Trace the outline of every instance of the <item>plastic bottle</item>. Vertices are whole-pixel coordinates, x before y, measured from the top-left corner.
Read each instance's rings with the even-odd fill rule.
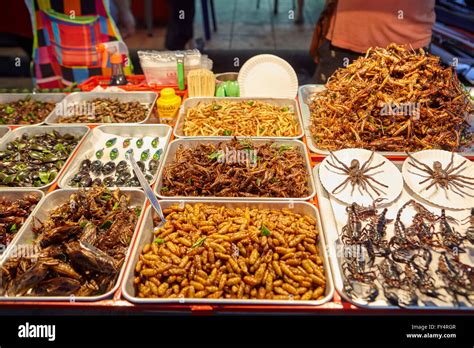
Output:
[[[96,49],[98,53],[102,56],[102,68],[106,68],[108,65],[109,56],[115,53],[121,54],[123,65],[127,68],[129,65],[128,56],[129,52],[127,47],[124,42],[120,41],[110,41],[102,43],[96,45]]]
[[[115,54],[112,54],[110,59],[111,63],[112,71],[110,83],[111,86],[124,85],[128,83],[123,70],[122,60],[122,56],[118,53],[113,53]]]
[[[172,88],[164,88],[161,92],[159,97],[157,101],[157,107],[158,115],[160,122],[167,123],[173,123],[175,120],[178,111],[181,104],[181,98],[175,94],[175,90]]]

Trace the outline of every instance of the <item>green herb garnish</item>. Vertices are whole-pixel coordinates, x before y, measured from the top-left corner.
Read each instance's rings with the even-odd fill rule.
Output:
[[[112,210],[114,210],[118,209],[119,205],[119,202],[115,202],[113,206]]]
[[[223,135],[226,136],[231,136],[232,135],[232,131],[230,130],[224,130]]]
[[[268,236],[272,233],[270,231],[266,226],[262,225],[261,230],[262,235],[264,236]]]
[[[159,238],[155,238],[153,242],[157,244],[163,244],[165,242],[164,239],[157,237]]]
[[[217,151],[212,153],[207,157],[210,159],[220,159],[223,155],[223,153],[219,151]]]
[[[247,105],[252,106],[254,105],[254,101],[249,101],[248,100]]]
[[[14,108],[8,105],[7,105],[4,110],[6,114],[12,114],[15,110]]]
[[[27,169],[27,165],[25,163],[21,163],[19,164],[15,164],[17,165],[13,166],[13,170],[14,169],[18,171],[22,171]]]
[[[284,152],[285,151],[293,149],[293,147],[288,145],[281,145],[279,148],[279,152],[280,154]]]
[[[194,248],[202,246],[202,245],[206,239],[208,237],[203,237],[201,238],[191,246],[191,249],[195,249]]]
[[[17,226],[15,222],[10,228],[10,231],[13,232],[17,230]]]
[[[222,107],[222,106],[223,105],[213,104],[212,109],[214,111],[220,110]]]
[[[111,224],[112,226],[112,221],[108,220],[104,222],[100,227],[102,229],[106,229],[110,228]]]
[[[140,207],[136,207],[135,210],[135,214],[138,216],[140,216],[141,212],[141,208]]]
[[[57,151],[65,151],[65,148],[63,144],[59,143],[55,145],[54,148]]]
[[[245,148],[243,149],[252,149],[253,147],[252,143],[248,140],[239,140],[239,144]]]
[[[79,225],[81,228],[85,228],[88,222],[89,221],[81,221],[79,224]]]
[[[39,172],[39,177],[41,182],[45,184],[49,183],[50,173],[48,172]]]

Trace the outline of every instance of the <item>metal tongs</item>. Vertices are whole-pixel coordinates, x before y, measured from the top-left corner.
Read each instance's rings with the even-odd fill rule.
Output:
[[[161,220],[160,224],[156,228],[162,227],[166,222],[165,218],[160,205],[148,182],[144,176],[137,163],[133,155],[133,151],[129,151],[131,152],[127,152],[126,156],[129,160],[136,175],[145,193],[153,208],[154,208]]]

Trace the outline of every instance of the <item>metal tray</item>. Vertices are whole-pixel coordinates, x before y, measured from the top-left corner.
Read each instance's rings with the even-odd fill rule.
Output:
[[[86,126],[81,126],[57,125],[55,126],[26,126],[15,129],[8,133],[0,142],[0,151],[6,149],[6,145],[10,142],[24,134],[32,135],[43,134],[48,132],[52,130],[55,130],[61,134],[69,133],[76,136],[79,136],[79,140],[78,143],[65,162],[63,166],[54,180],[48,184],[40,187],[34,187],[41,190],[46,190],[58,180],[61,176],[67,167],[71,159],[78,148],[82,143],[86,134],[89,132],[89,128]]]
[[[301,110],[302,118],[304,126],[304,129],[308,146],[311,152],[318,154],[324,155],[328,155],[330,151],[318,148],[313,139],[309,128],[310,126],[310,110],[308,104],[307,104],[314,93],[320,92],[325,89],[324,85],[307,84],[299,87],[298,94],[298,99]],[[376,151],[385,156],[395,156],[405,158],[407,157],[405,152]],[[460,152],[461,155],[465,156],[474,157],[474,143],[468,151]],[[474,115],[472,115],[470,124],[471,124],[470,132],[474,132]],[[474,88],[470,89],[470,94],[473,95]]]
[[[70,195],[78,191],[79,189],[67,189],[62,190],[57,190],[47,194],[37,207],[28,222],[23,226],[22,230],[14,244],[12,243],[8,249],[4,257],[0,263],[1,268],[18,247],[23,249],[33,244],[36,237],[32,230],[33,219],[43,220],[47,219],[50,211],[59,205],[67,201]],[[95,296],[36,296],[0,297],[0,301],[67,301],[82,301],[80,302],[96,301],[112,297],[112,296],[119,287],[124,274],[126,264],[132,248],[128,248],[124,261],[114,286],[110,291],[104,294]],[[128,189],[120,190],[129,197],[131,206],[140,206],[143,214],[145,204],[145,194],[141,191],[137,189]],[[139,217],[130,245],[132,244],[139,230],[140,222],[142,217]]]
[[[345,208],[347,205],[332,198],[329,193],[325,190],[319,178],[319,164],[314,169],[314,178],[316,186],[319,206],[324,217],[322,223],[326,240],[327,250],[332,272],[335,289],[340,294],[342,298],[358,307],[370,309],[400,309],[400,307],[390,304],[385,298],[379,287],[380,293],[376,301],[368,303],[364,301],[360,301],[354,300],[345,292],[343,284],[343,275],[341,269],[341,264],[338,255],[341,249],[337,247],[341,225],[336,217],[334,207],[344,214],[344,220],[346,219]],[[413,193],[404,184],[404,188],[400,196],[393,202],[380,208],[388,208],[387,217],[390,219],[395,218],[396,213],[402,204],[411,199],[412,199],[422,204],[427,208],[434,211],[439,214],[441,209],[420,198]],[[436,300],[432,300],[434,304],[423,306],[413,306],[403,307],[404,309],[425,310],[474,310],[474,306],[468,307],[460,307],[441,305],[438,304],[444,304],[440,301],[436,304]],[[469,210],[461,210],[446,209],[447,215],[456,217],[460,220],[469,214]],[[398,161],[394,164],[400,169],[403,163],[402,161]],[[388,226],[387,231],[388,236],[392,235],[392,228]],[[437,262],[437,256],[433,255],[432,265]]]
[[[158,178],[155,185],[155,193],[160,199],[171,200],[182,199],[191,200],[227,200],[232,197],[199,196],[165,196],[161,195],[162,179],[164,167],[175,160],[175,155],[180,145],[187,147],[205,143],[212,143],[216,144],[231,140],[221,137],[198,137],[200,138],[188,139],[177,139],[171,142],[170,143],[165,154],[164,159],[160,166],[158,174]],[[259,201],[263,200],[268,201],[306,201],[312,199],[316,193],[312,177],[311,164],[305,144],[299,140],[283,140],[280,138],[272,138],[262,139],[248,138],[254,143],[266,143],[273,140],[276,144],[293,146],[299,149],[303,156],[305,161],[309,179],[308,184],[309,194],[305,197],[296,198],[272,197],[239,197],[235,199],[243,200],[255,200]]]
[[[117,99],[121,102],[130,102],[137,101],[149,108],[146,116],[141,122],[135,122],[141,124],[147,122],[152,114],[157,95],[155,92],[86,92],[75,92],[68,95],[62,102],[67,105],[70,104],[80,103],[86,101],[91,101],[97,98],[112,99]],[[56,109],[45,120],[46,124],[74,125],[79,125],[88,124],[92,125],[107,124],[111,123],[60,123],[58,120],[59,116]]]
[[[310,215],[317,220],[317,226],[319,233],[319,248],[325,271],[326,281],[326,291],[323,299],[315,301],[285,300],[265,300],[243,299],[212,299],[178,298],[174,299],[164,298],[140,298],[135,296],[134,282],[135,274],[135,267],[144,246],[152,241],[154,228],[152,218],[153,210],[150,206],[146,211],[139,234],[137,242],[135,243],[122,286],[122,292],[125,298],[131,302],[139,304],[144,303],[150,304],[151,303],[179,303],[220,304],[233,305],[237,304],[258,305],[310,305],[314,306],[321,305],[331,300],[334,294],[334,286],[332,281],[330,265],[328,261],[325,237],[322,229],[320,217],[318,209],[312,204],[305,202],[296,202],[250,201],[235,200],[217,201],[192,201],[189,200],[180,202],[180,204],[191,203],[203,203],[234,208],[240,207],[281,209],[288,207],[297,213]],[[179,202],[168,200],[163,200],[159,202],[162,208],[165,209]]]
[[[39,202],[32,211],[15,235],[8,246],[4,247],[3,245],[0,251],[0,260],[2,259],[2,255],[6,253],[11,245],[15,243],[18,237],[23,230],[24,226],[28,224],[31,217],[36,211],[41,202],[44,197],[44,192],[40,190],[32,188],[0,188],[0,197],[3,197],[9,200],[16,200],[21,198],[28,194],[31,194],[39,197]]]
[[[72,188],[69,183],[73,176],[76,174],[81,163],[85,158],[84,154],[95,146],[91,142],[92,137],[95,129],[99,129],[105,133],[121,136],[137,137],[150,136],[158,137],[166,139],[166,144],[163,150],[163,154],[165,153],[168,145],[169,139],[171,135],[171,126],[159,124],[155,125],[150,124],[148,125],[143,124],[139,125],[135,124],[114,124],[112,125],[105,125],[99,126],[90,132],[84,140],[84,144],[79,149],[69,165],[67,170],[58,182],[59,188]],[[163,161],[163,156],[160,161],[158,169],[151,184],[155,182],[158,176],[159,170]]]
[[[10,131],[9,127],[5,126],[0,126],[0,140]]]
[[[65,93],[0,93],[0,103],[6,103],[15,102],[19,100],[23,99],[29,96],[34,100],[40,100],[38,101],[57,103],[64,99],[66,95]],[[47,118],[55,111],[53,110],[44,120],[38,123],[33,124],[25,125],[12,124],[7,126],[19,126],[40,125],[45,123]]]
[[[188,136],[184,135],[183,129],[187,112],[191,108],[201,103],[205,104],[209,104],[213,102],[226,101],[232,102],[233,101],[260,101],[275,105],[292,107],[295,113],[299,127],[299,131],[297,135],[290,137],[262,136],[260,137],[252,136],[252,139],[260,139],[258,138],[266,139],[270,138],[287,139],[296,139],[304,137],[303,124],[301,114],[295,99],[287,98],[270,98],[230,97],[193,97],[185,100],[179,110],[179,113],[176,125],[174,129],[174,136],[179,138],[190,139],[198,137],[200,138],[203,136]],[[219,138],[234,138],[231,136],[219,136]],[[249,137],[247,136],[238,136],[241,137]]]

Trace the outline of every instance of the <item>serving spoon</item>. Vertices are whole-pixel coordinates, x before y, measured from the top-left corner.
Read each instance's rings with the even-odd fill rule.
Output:
[[[127,152],[126,156],[129,160],[136,175],[140,183],[140,184],[144,191],[153,208],[154,208],[161,220],[159,224],[156,228],[162,227],[166,222],[165,218],[160,205],[148,182],[142,172],[133,156],[133,151]]]

